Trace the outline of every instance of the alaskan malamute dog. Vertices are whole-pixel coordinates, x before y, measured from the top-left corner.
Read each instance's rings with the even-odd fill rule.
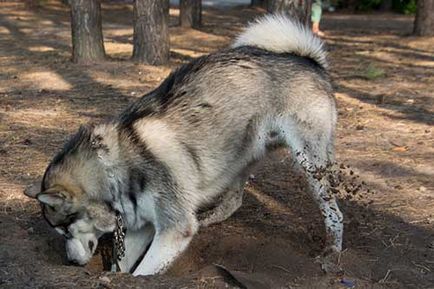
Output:
[[[79,264],[86,264],[94,253],[99,237],[104,233],[114,231],[116,214],[122,218],[126,228],[126,255],[120,266],[122,271],[131,272],[135,275],[149,275],[163,272],[187,247],[201,224],[207,225],[224,220],[241,206],[243,186],[248,175],[248,168],[276,147],[285,147],[306,174],[313,195],[325,219],[328,248],[335,252],[341,251],[343,229],[341,212],[329,191],[327,179],[316,177],[311,168],[326,167],[334,158],[334,135],[337,113],[332,89],[326,69],[326,54],[321,40],[312,34],[308,28],[283,16],[268,15],[251,24],[235,41],[230,48],[198,58],[174,71],[160,86],[131,105],[112,121],[98,125],[81,127],[50,164],[45,173],[40,190],[36,192],[27,191],[27,195],[37,198],[42,205],[43,214],[49,224],[66,237],[67,259]],[[197,214],[199,209],[217,200],[222,200],[205,220],[198,221]]]

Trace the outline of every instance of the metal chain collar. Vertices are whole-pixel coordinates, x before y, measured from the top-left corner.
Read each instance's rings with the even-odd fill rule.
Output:
[[[120,213],[116,213],[116,227],[113,236],[113,243],[112,264],[111,272],[115,272],[119,271],[119,266],[118,262],[122,260],[122,259],[125,255],[125,232],[124,223],[122,217]]]

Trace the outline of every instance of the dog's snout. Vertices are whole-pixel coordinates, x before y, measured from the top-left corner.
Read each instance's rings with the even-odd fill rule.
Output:
[[[66,241],[66,253],[68,261],[72,264],[79,265],[84,265],[89,261],[92,256],[93,252],[89,250],[88,246],[90,246],[90,245],[89,241],[93,241],[92,242],[95,248],[97,243],[96,240],[85,240],[81,241],[82,240],[75,238],[73,238]]]

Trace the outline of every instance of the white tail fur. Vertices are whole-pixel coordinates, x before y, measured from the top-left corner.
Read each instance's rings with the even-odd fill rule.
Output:
[[[325,68],[327,67],[326,54],[322,40],[313,34],[311,30],[297,21],[289,18],[283,15],[275,15],[271,14],[260,18],[248,26],[242,34],[237,37],[232,47],[249,46],[253,46],[277,53],[293,53],[300,56],[309,57]]]

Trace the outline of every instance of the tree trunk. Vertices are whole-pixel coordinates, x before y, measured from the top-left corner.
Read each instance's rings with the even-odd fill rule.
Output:
[[[180,7],[179,5],[180,13],[180,26],[185,27],[190,27],[195,28],[200,27],[201,23],[202,5],[201,0],[180,0]]]
[[[417,0],[417,6],[416,15],[414,23],[414,29],[413,33],[418,36],[434,36],[434,0]]]
[[[101,5],[99,0],[71,0],[71,17],[72,39],[72,47],[73,45],[72,58],[73,62],[80,63],[89,63],[101,61],[105,59],[105,53],[102,30],[101,9]]]
[[[310,20],[312,1],[310,0],[268,0],[267,7],[268,12],[273,13],[283,13],[288,15],[293,18],[297,19],[301,22],[309,26],[311,25]]]
[[[169,32],[168,28],[169,14],[169,0],[135,0],[134,5],[134,33],[133,60],[141,63],[145,63],[153,65],[157,65],[166,64],[169,60]]]

